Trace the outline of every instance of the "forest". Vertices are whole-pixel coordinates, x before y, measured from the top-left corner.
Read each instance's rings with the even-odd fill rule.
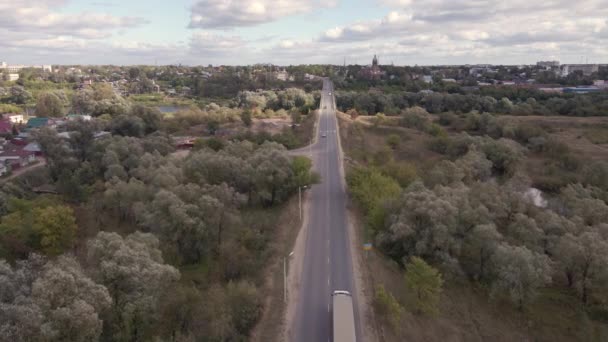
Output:
[[[1,184],[0,192],[0,341],[244,341],[265,310],[261,288],[266,280],[264,270],[276,255],[277,216],[297,189],[319,181],[308,158],[290,156],[280,137],[261,132],[216,138],[212,129],[233,121],[246,127],[247,117],[241,114],[250,109],[254,115],[262,115],[245,103],[241,109],[209,105],[164,117],[157,109],[128,102],[102,84],[73,93],[71,100],[58,90],[41,94],[36,105],[38,111],[54,116],[64,115],[69,107],[75,112],[93,114],[93,121],[76,120],[66,124],[67,137],[52,128],[43,128],[30,133],[40,146],[47,166]],[[302,91],[287,90],[273,95],[277,103],[261,109],[306,112],[314,102],[313,96]],[[209,128],[192,150],[177,150],[171,132],[199,124]],[[28,92],[16,85],[10,96],[12,102]],[[112,134],[98,136],[104,129]]]
[[[556,320],[564,308],[558,303],[567,302],[584,318],[571,318],[560,328],[550,328],[551,323],[536,323],[538,328],[524,334],[542,340],[552,335],[559,340],[602,340],[606,335],[608,256],[608,162],[576,151],[553,136],[559,132],[545,127],[517,121],[514,116],[484,113],[447,113],[431,114],[421,107],[411,107],[398,116],[357,117],[355,108],[342,117],[343,136],[346,152],[353,160],[349,166],[347,179],[351,195],[364,215],[364,234],[384,256],[396,262],[405,274],[407,288],[392,284],[377,285],[374,307],[396,339],[417,336],[398,328],[404,324],[404,309],[423,315],[444,317],[441,290],[442,285],[449,290],[464,285],[498,306],[504,300],[510,301],[514,309],[532,322]],[[545,317],[538,317],[538,298],[553,305],[553,312],[544,312]],[[543,199],[539,200],[530,195],[534,188],[543,189]],[[570,331],[564,327],[582,324],[580,330]],[[555,290],[559,295],[548,296]]]

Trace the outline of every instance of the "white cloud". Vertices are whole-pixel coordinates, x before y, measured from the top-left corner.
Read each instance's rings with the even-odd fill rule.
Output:
[[[322,0],[198,0],[191,8],[190,28],[228,28],[258,25],[278,20],[286,17],[292,15],[310,12],[318,7],[325,8],[337,6],[337,0],[324,1]]]
[[[138,26],[147,22],[143,19],[135,17],[119,17],[101,13],[87,12],[75,14],[63,14],[54,10],[65,5],[67,2],[63,0],[13,0],[0,3],[0,12],[2,16],[0,20],[0,29],[23,35],[27,34],[38,38],[45,37],[52,39],[61,36],[69,36],[90,39],[97,39],[109,37],[116,30]]]

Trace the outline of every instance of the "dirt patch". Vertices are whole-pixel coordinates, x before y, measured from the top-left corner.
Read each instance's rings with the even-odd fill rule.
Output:
[[[251,131],[255,133],[261,132],[263,131],[272,134],[277,134],[282,132],[286,128],[291,128],[292,124],[291,118],[266,118],[262,119],[252,119]]]

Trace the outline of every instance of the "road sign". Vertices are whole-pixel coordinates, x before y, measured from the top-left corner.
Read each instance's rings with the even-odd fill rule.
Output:
[[[372,243],[367,243],[363,244],[363,249],[367,251],[371,250],[373,246],[372,247]]]

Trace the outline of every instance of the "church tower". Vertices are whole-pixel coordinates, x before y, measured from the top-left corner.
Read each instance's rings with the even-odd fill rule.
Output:
[[[374,55],[373,62],[372,61],[372,66],[378,66],[378,59],[376,55]]]

